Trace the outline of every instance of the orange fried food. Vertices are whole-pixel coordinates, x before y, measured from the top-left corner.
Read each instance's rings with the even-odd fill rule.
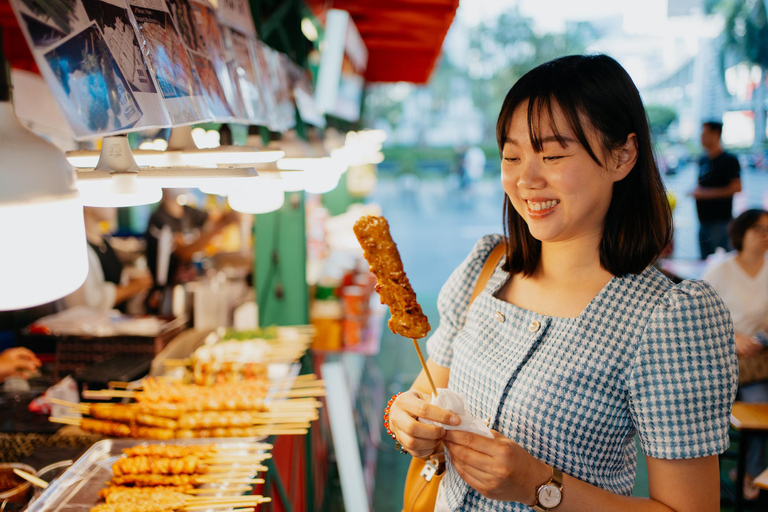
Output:
[[[354,231],[364,251],[364,255],[369,264],[370,269],[377,279],[376,291],[380,294],[382,304],[389,305],[391,316],[388,326],[392,332],[408,338],[417,339],[425,337],[431,328],[427,319],[417,301],[416,296],[405,273],[397,247],[391,237],[388,223],[384,217],[374,216],[363,216],[354,224]]]

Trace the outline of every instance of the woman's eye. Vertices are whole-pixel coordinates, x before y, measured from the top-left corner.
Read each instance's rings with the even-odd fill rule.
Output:
[[[546,156],[542,158],[546,161],[555,161],[564,158],[563,156]]]
[[[511,162],[515,162],[519,161],[519,158],[515,157],[504,157],[504,161]]]

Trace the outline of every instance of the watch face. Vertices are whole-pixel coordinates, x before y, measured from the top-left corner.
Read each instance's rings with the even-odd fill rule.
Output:
[[[560,504],[562,496],[559,487],[551,484],[548,484],[541,487],[538,493],[538,500],[541,505],[546,508],[553,508]]]

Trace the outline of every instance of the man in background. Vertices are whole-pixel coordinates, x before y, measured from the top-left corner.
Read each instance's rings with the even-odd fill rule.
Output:
[[[705,259],[719,247],[728,248],[727,226],[732,218],[733,195],[741,191],[740,166],[738,159],[723,149],[721,139],[723,126],[721,122],[709,121],[702,124],[701,142],[706,154],[701,158],[698,181],[698,185],[690,194],[696,201],[697,212],[700,224],[699,239],[701,258]]]

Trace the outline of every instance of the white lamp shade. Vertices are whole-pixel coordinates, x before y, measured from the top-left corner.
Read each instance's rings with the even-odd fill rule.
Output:
[[[0,310],[15,310],[51,302],[77,289],[83,282],[88,272],[88,262],[82,205],[75,184],[74,170],[58,148],[26,129],[17,121],[10,103],[0,101],[0,238],[4,247],[0,251]]]
[[[307,171],[281,171],[280,173],[282,189],[286,192],[299,192],[304,190]]]
[[[285,193],[280,183],[280,180],[264,180],[256,186],[245,188],[230,192],[228,198],[228,202],[231,208],[242,213],[253,214],[257,214],[266,213],[277,210],[283,206],[285,199]]]
[[[55,201],[33,201],[21,204],[0,205],[0,237],[7,245],[0,253],[0,311],[21,309],[50,302],[75,291],[84,281],[88,273],[88,261],[82,204],[76,197]]]
[[[81,191],[82,205],[96,207],[125,207],[156,203],[162,198],[162,190],[159,185],[138,179],[137,173],[116,173],[104,179],[81,179],[77,180],[77,187]]]

